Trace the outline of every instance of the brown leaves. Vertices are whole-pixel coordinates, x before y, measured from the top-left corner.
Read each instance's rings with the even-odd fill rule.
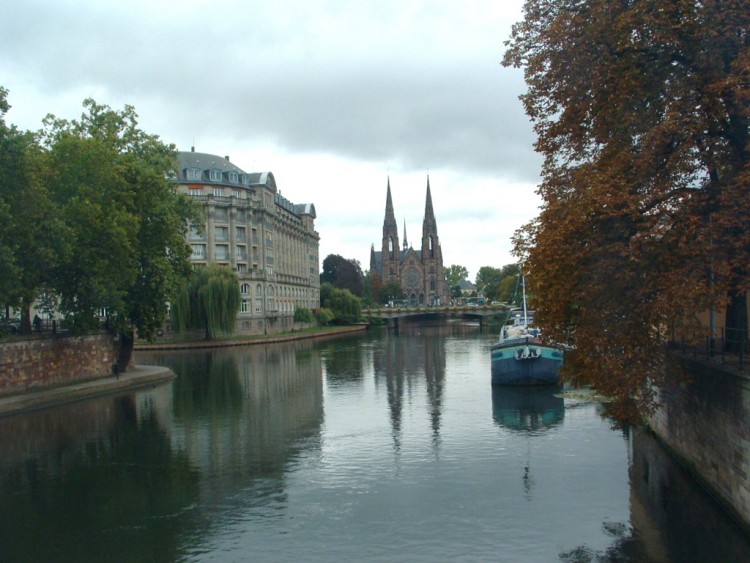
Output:
[[[694,324],[696,312],[726,303],[726,296],[747,285],[750,256],[750,71],[750,7],[747,1],[642,0],[625,2],[610,0],[527,0],[524,21],[516,25],[503,64],[523,66],[529,90],[523,101],[538,134],[537,149],[546,158],[539,193],[545,201],[540,216],[516,234],[516,250],[525,259],[539,320],[550,337],[577,345],[565,367],[566,377],[577,384],[591,384],[615,400],[615,411],[628,416],[654,408],[653,384],[664,376],[662,345],[667,331]]]

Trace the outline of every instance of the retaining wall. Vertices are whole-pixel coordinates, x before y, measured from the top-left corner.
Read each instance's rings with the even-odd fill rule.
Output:
[[[688,377],[688,381],[671,383],[659,392],[659,400],[664,406],[649,419],[650,426],[657,436],[748,530],[750,530],[750,423],[750,378],[741,373],[732,373],[706,363],[684,358],[677,358],[682,370]]]
[[[0,342],[0,395],[20,393],[35,389],[55,386],[87,380],[111,374],[117,359],[117,347],[112,335],[105,333],[80,337],[57,336],[53,337],[30,337],[26,339],[15,339],[5,342]]]

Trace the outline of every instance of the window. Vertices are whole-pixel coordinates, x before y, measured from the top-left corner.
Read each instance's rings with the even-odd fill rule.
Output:
[[[229,260],[229,246],[225,244],[217,244],[215,247],[215,260]]]
[[[236,256],[237,260],[247,260],[247,253],[246,246],[244,245],[236,245]]]
[[[223,195],[223,188],[219,188],[215,187],[214,189],[213,187],[213,195],[216,197],[222,197]]]
[[[238,183],[239,179],[239,176],[237,172],[231,171],[228,174],[228,179],[230,183]]]
[[[232,197],[239,198],[237,199],[241,198],[241,194],[242,194],[241,190],[237,190],[236,189],[232,190]]]
[[[249,284],[245,283],[241,285],[241,293],[242,295],[246,295],[249,294],[250,290],[250,288]]]
[[[228,227],[222,226],[215,226],[215,239],[219,241],[225,241],[229,240],[229,232]]]
[[[256,287],[256,296],[260,297],[262,294],[262,287],[259,283]]]
[[[202,196],[203,192],[202,188],[190,188],[189,193],[190,196],[193,197],[198,196]]]
[[[189,239],[192,240],[204,240],[205,238],[203,234],[196,228],[195,227],[191,227],[189,233]]]
[[[249,179],[248,175],[244,174],[243,174],[240,176],[241,182],[243,185],[248,185],[249,183]]]
[[[203,244],[191,244],[191,248],[192,252],[191,254],[191,258],[196,259],[204,260],[206,257],[206,246]]]
[[[240,312],[243,313],[247,313],[248,311],[248,301],[246,300],[242,300],[240,306]]]
[[[246,273],[246,264],[237,264],[236,268],[237,272],[241,274]]]
[[[222,222],[228,222],[229,214],[228,216],[228,211],[226,208],[220,207],[215,209],[215,221]]]
[[[221,171],[216,169],[213,169],[209,171],[209,179],[212,181],[220,181],[222,177],[222,175]]]
[[[201,170],[196,168],[188,168],[185,172],[187,181],[188,180],[200,180],[201,178]]]
[[[239,241],[246,241],[247,237],[246,236],[246,228],[241,226],[237,226],[239,227],[236,227],[236,240]]]

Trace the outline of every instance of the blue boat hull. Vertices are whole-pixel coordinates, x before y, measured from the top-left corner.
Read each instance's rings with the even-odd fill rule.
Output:
[[[537,339],[530,338],[493,345],[491,352],[492,385],[513,385],[522,386],[551,385],[559,383],[559,370],[563,363],[564,356],[563,351],[555,347],[542,345]]]

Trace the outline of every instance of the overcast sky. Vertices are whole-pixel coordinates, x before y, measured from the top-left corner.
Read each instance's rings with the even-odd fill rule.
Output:
[[[243,171],[273,171],[281,194],[293,202],[316,205],[321,261],[330,253],[358,260],[368,270],[370,246],[380,247],[388,176],[401,240],[405,221],[409,243],[419,248],[428,173],[444,263],[467,266],[472,281],[481,265],[500,267],[516,260],[510,255],[512,232],[538,214],[539,197],[535,194],[541,160],[533,150],[534,135],[518,97],[525,89],[521,72],[499,65],[512,24],[522,18],[522,0],[483,1],[349,0],[147,0],[112,2],[105,0],[5,0],[0,38],[0,85],[8,88],[11,107],[5,121],[22,129],[38,130],[47,112],[62,118],[79,118],[85,97],[119,110],[126,104],[135,106],[141,128],[182,149],[229,156]]]

